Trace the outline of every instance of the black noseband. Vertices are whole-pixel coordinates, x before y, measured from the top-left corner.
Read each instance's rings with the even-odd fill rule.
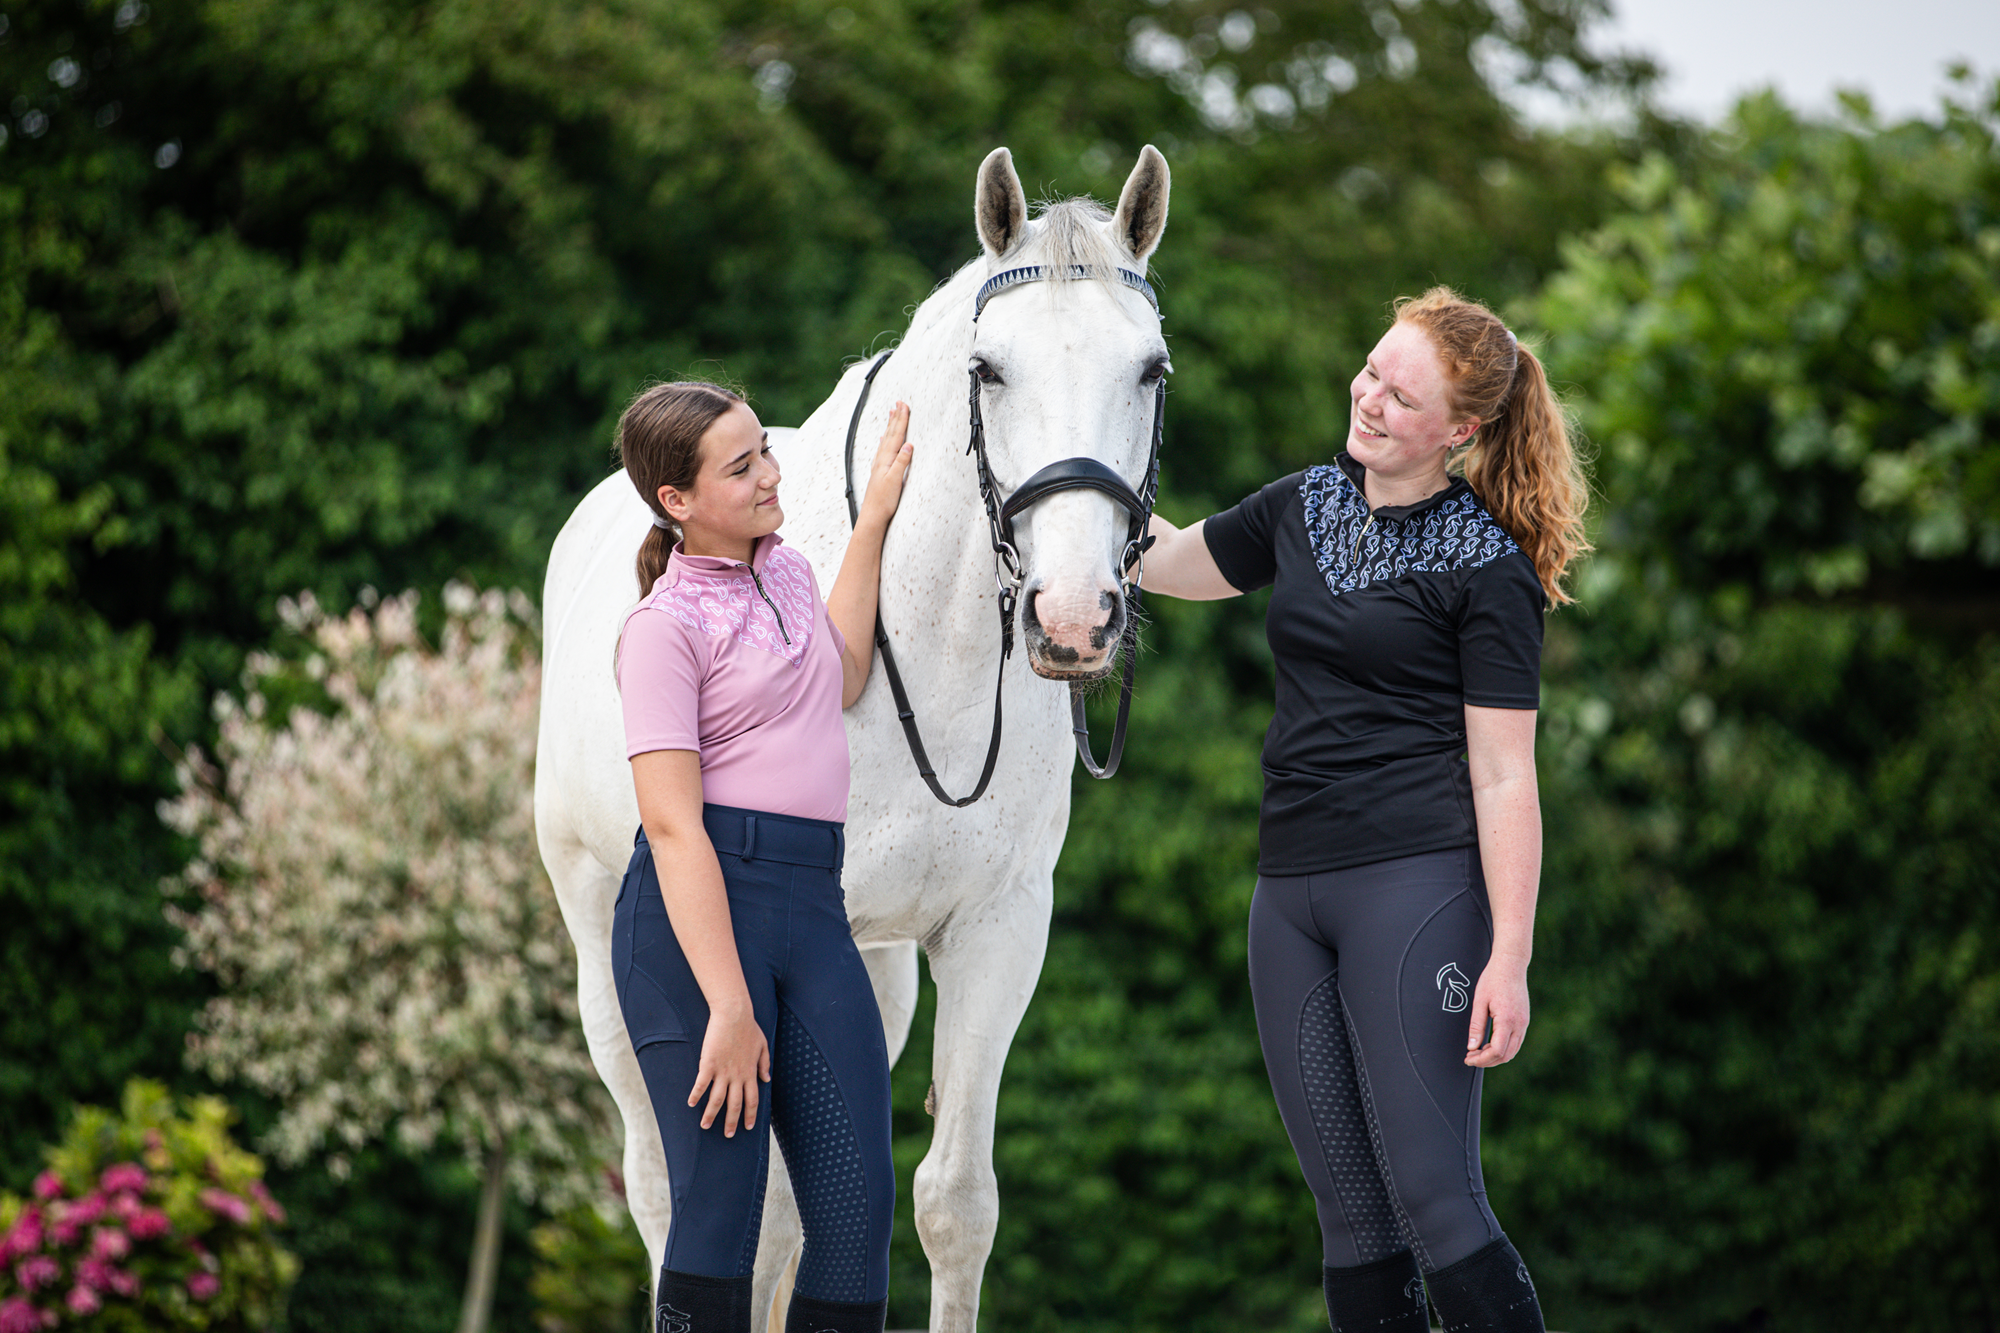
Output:
[[[1009,524],[1023,510],[1049,495],[1065,490],[1092,489],[1104,493],[1126,510],[1129,515],[1143,519],[1149,509],[1136,491],[1115,471],[1101,462],[1087,457],[1071,457],[1052,463],[1033,474],[1008,497],[1000,511],[1003,523]]]

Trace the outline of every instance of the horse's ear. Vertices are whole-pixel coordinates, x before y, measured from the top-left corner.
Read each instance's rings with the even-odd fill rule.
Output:
[[[1000,259],[1019,243],[1026,231],[1027,211],[1025,195],[1013,165],[1010,150],[1003,146],[995,149],[984,159],[978,174],[975,202],[977,230],[986,252],[995,259]]]
[[[1170,175],[1167,162],[1155,147],[1149,144],[1142,148],[1138,160],[1121,193],[1113,225],[1115,237],[1142,266],[1161,241],[1167,221]]]

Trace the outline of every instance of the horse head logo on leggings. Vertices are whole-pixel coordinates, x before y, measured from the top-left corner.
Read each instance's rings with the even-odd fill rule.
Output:
[[[1443,993],[1442,1008],[1445,1013],[1462,1013],[1469,1007],[1470,991],[1470,981],[1454,961],[1444,965],[1436,974],[1435,985]]]
[[[656,1333],[692,1333],[691,1317],[664,1301],[657,1306],[656,1319]]]

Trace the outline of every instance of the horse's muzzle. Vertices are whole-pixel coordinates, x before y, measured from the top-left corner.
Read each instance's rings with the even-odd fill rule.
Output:
[[[1126,626],[1125,600],[1117,590],[1090,589],[1088,596],[1064,596],[1033,586],[1024,595],[1019,619],[1031,670],[1044,678],[1069,681],[1086,681],[1102,678],[1116,666],[1117,650]]]

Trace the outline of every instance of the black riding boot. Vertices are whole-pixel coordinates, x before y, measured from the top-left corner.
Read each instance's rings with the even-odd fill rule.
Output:
[[[662,1268],[657,1291],[655,1333],[748,1333],[751,1327],[752,1277],[724,1278],[682,1273]]]
[[[887,1299],[876,1302],[854,1303],[826,1301],[806,1296],[795,1291],[792,1297],[785,1325],[785,1333],[884,1333]]]
[[[1458,1262],[1430,1273],[1427,1279],[1433,1301],[1447,1333],[1545,1333],[1542,1314],[1527,1268],[1509,1241],[1503,1236]]]
[[[1323,1284],[1330,1324],[1335,1333],[1429,1333],[1423,1282],[1412,1254],[1406,1250],[1374,1263],[1351,1267],[1324,1267]]]

